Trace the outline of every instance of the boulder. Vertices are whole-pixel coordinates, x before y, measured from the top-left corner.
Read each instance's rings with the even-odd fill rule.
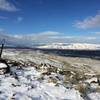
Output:
[[[4,74],[6,72],[7,66],[6,64],[2,63],[0,63],[0,74]]]
[[[9,66],[5,60],[0,60],[0,75],[10,72]]]

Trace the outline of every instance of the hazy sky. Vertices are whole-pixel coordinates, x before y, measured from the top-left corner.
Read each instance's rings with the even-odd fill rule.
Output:
[[[100,43],[100,0],[0,0],[0,33],[3,33],[13,35],[17,38],[22,37],[20,38],[24,37],[21,35],[28,35],[33,35],[35,39],[32,40],[35,40],[39,38],[35,35],[37,35],[42,37],[42,40],[46,41],[43,37],[48,38],[52,41],[53,39],[60,42],[64,41],[65,42],[71,41],[71,42],[75,41],[76,42],[89,42]]]

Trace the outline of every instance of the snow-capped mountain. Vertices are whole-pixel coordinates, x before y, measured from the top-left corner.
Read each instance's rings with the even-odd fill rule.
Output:
[[[99,50],[100,48],[100,44],[96,44],[82,43],[68,43],[70,44],[66,43],[50,43],[52,44],[48,44],[41,46],[37,47],[39,48],[43,48],[56,49],[76,49],[83,50],[81,49],[92,50]]]

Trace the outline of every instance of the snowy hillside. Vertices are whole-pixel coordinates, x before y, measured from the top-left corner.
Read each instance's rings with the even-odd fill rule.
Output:
[[[84,58],[85,59],[75,58],[66,58],[55,56],[47,55],[37,51],[25,50],[8,49],[3,52],[3,57],[8,63],[10,67],[10,72],[5,74],[0,75],[0,100],[100,100],[100,90],[99,86],[100,86],[97,81],[97,76],[96,76],[100,71],[100,62],[97,60],[88,59]],[[0,66],[2,69],[2,63]],[[93,69],[95,66],[95,70]]]
[[[56,49],[82,49],[91,50],[95,50],[100,49],[100,44],[94,44],[80,43],[69,43],[71,44],[63,43],[50,43],[52,44],[48,44],[41,46],[37,47],[39,48],[43,48]]]

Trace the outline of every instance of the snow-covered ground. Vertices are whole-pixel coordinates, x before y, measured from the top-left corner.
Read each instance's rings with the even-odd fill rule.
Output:
[[[50,74],[43,74],[45,71],[42,69],[36,69],[36,65],[38,66],[42,64],[47,64],[47,65],[59,68],[62,68],[63,64],[62,59],[61,61],[50,57],[40,52],[35,52],[27,50],[18,50],[14,49],[10,50],[9,48],[9,50],[5,50],[3,53],[3,58],[7,59],[8,62],[10,66],[10,73],[4,74],[5,75],[0,75],[0,100],[85,100],[83,96],[81,96],[82,94],[79,90],[75,88],[73,84],[69,84],[69,83],[64,84],[64,75],[55,72],[51,72]],[[99,91],[94,91],[86,91],[86,94],[85,94],[89,99],[90,100],[100,100],[100,91]],[[96,78],[92,78],[94,79],[88,79],[85,81],[83,82],[90,84],[91,86],[91,81],[96,81]],[[94,87],[96,88],[98,87],[98,90],[99,90],[99,86],[97,85],[97,83],[92,83],[92,89],[93,87],[94,89],[93,84],[96,84],[97,86]],[[13,62],[18,64],[20,65],[18,65],[14,65]],[[41,65],[44,66],[46,65]],[[66,67],[68,66],[67,64]],[[56,58],[58,58],[57,56]],[[19,64],[23,64],[21,65]],[[52,79],[54,80],[51,80]]]
[[[74,89],[67,89],[62,85],[58,86],[60,87],[54,85],[53,83],[48,83],[46,79],[42,81],[38,81],[39,76],[40,78],[41,73],[36,71],[34,68],[34,67],[29,66],[26,68],[20,69],[20,70],[15,67],[13,68],[11,68],[11,70],[16,76],[8,74],[4,75],[0,75],[0,100],[13,100],[11,99],[18,100],[68,100],[66,99],[71,100],[84,100],[80,97],[80,93]]]
[[[96,50],[100,49],[100,44],[95,44],[81,43],[69,43],[71,44],[65,43],[50,43],[52,44],[48,44],[41,46],[37,47],[39,48],[43,48],[56,49],[75,49],[84,50],[82,49],[91,50]]]

